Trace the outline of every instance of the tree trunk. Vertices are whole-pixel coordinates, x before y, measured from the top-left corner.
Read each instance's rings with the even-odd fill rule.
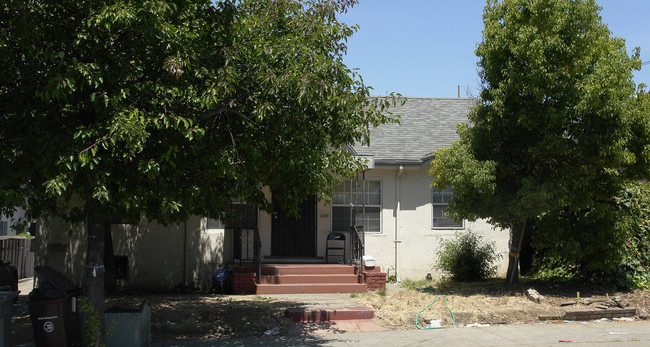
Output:
[[[104,264],[104,248],[106,228],[106,219],[100,212],[89,206],[88,211],[87,219],[88,237],[86,267],[86,294],[90,304],[95,314],[99,317],[100,323],[98,327],[88,327],[93,329],[94,340],[96,346],[103,345],[105,328],[104,310],[105,306],[104,301],[105,296],[104,287],[104,275],[105,271]]]
[[[519,276],[519,256],[521,248],[522,240],[525,231],[525,227],[526,223],[517,222],[512,224],[510,230],[509,261],[508,265],[506,281],[509,285],[515,282],[518,282]]]
[[[523,276],[529,275],[532,270],[532,266],[534,259],[534,255],[535,251],[531,244],[535,226],[535,219],[530,219],[526,224],[526,228],[524,231],[523,242],[520,250],[519,257],[519,263],[520,275]]]
[[[114,253],[112,235],[111,226],[111,222],[107,220],[105,223],[105,231],[104,258],[105,273],[104,280],[104,286],[107,292],[109,293],[114,291],[116,287],[116,278],[115,257]]]

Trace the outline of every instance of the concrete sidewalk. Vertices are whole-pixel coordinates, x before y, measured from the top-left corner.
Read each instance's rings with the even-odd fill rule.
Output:
[[[183,346],[194,347],[221,346],[250,346],[254,345],[269,346],[382,346],[498,346],[563,346],[579,344],[594,346],[650,346],[650,321],[632,321],[592,322],[569,322],[565,323],[475,327],[461,327],[431,330],[404,330],[394,331],[312,334],[297,336],[281,336],[236,338],[197,342],[163,342],[151,343],[157,347]]]

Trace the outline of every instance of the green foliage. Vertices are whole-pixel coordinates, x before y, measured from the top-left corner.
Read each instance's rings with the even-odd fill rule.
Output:
[[[634,177],[649,177],[650,129],[647,94],[634,86],[632,71],[640,68],[639,49],[628,56],[623,39],[613,37],[599,15],[600,8],[592,0],[489,0],[484,11],[483,41],[476,48],[480,77],[483,85],[476,107],[469,113],[469,125],[459,126],[460,140],[450,148],[437,152],[431,170],[435,186],[441,189],[452,185],[455,194],[447,212],[453,217],[470,219],[485,218],[494,225],[511,229],[511,236],[518,234],[525,221],[550,215],[554,219],[571,218],[588,219],[586,212],[607,201]]]
[[[580,211],[563,211],[556,213],[550,213],[541,218],[536,225],[536,229],[533,233],[531,242],[538,254],[553,259],[564,259],[567,263],[578,265],[583,269],[590,272],[599,271],[610,271],[615,268],[622,258],[626,237],[629,231],[622,227],[620,212],[613,201],[605,201]]]
[[[369,142],[370,127],[399,121],[388,109],[400,98],[396,96],[369,98],[370,88],[343,63],[346,42],[357,28],[337,21],[337,15],[355,4],[356,0],[180,0],[108,1],[46,0],[38,1],[8,0],[0,2],[0,123],[0,212],[6,213],[22,206],[30,219],[50,215],[72,222],[86,222],[89,237],[88,257],[102,258],[100,231],[111,219],[136,220],[142,215],[163,224],[180,223],[193,215],[220,218],[236,198],[270,212],[274,207],[266,188],[284,211],[296,212],[304,197],[330,191],[335,180],[350,175],[365,163],[344,149],[344,145]],[[103,297],[103,288],[89,293]]]
[[[241,199],[269,211],[274,207],[262,189],[268,186],[284,210],[293,212],[305,196],[328,191],[337,177],[349,175],[363,163],[341,148],[348,143],[368,143],[370,127],[398,120],[387,109],[396,98],[369,98],[369,89],[358,75],[344,65],[345,42],[357,28],[340,23],[335,16],[356,2],[352,0],[280,1],[253,0],[212,2],[207,0],[86,2],[64,0],[29,2],[10,0],[0,5],[0,67],[7,72],[0,76],[0,202],[3,208],[25,207],[33,217],[49,214],[83,222],[88,205],[122,219],[141,215],[167,224],[182,221],[192,214],[218,217],[234,199]]]
[[[94,310],[87,297],[79,297],[78,302],[80,313],[82,317],[82,337],[84,346],[105,347],[106,345],[105,341],[98,340],[98,336],[97,331],[99,331],[101,324],[100,315]]]
[[[496,247],[494,243],[488,243],[484,242],[482,236],[472,231],[463,231],[465,232],[456,233],[454,239],[448,240],[441,240],[441,247],[437,254],[437,260],[434,267],[442,272],[451,276],[453,280],[466,281],[470,281],[483,280],[495,275],[499,266],[495,263],[503,256],[496,253]]]
[[[386,280],[387,283],[393,283],[397,282],[397,278],[396,274],[389,274],[391,275],[387,275]]]
[[[639,105],[632,77],[632,70],[639,67],[638,51],[628,58],[622,39],[612,37],[598,15],[598,8],[593,1],[535,0],[488,1],[484,14],[484,39],[476,49],[483,86],[477,107],[469,114],[470,125],[459,127],[460,140],[450,148],[438,152],[431,171],[436,187],[452,186],[457,194],[449,208],[451,214],[471,219],[488,218],[495,224],[506,227],[531,217],[535,218],[552,210],[581,209],[613,196],[631,175],[648,174],[648,165],[643,165],[648,154],[640,144],[647,144],[648,116],[638,114]],[[630,168],[621,172],[620,167]]]
[[[607,204],[602,204],[583,214],[555,220],[544,218],[539,223],[540,229],[533,234],[533,245],[536,249],[534,269],[536,277],[560,281],[589,281],[608,284],[622,288],[650,288],[650,225],[650,188],[647,183],[634,183],[629,185]]]
[[[637,183],[628,187],[623,193],[619,202],[622,211],[621,212],[624,216],[621,220],[620,227],[625,229],[627,238],[624,244],[625,246],[622,261],[618,264],[617,271],[624,278],[626,287],[650,288],[650,186],[646,183]]]

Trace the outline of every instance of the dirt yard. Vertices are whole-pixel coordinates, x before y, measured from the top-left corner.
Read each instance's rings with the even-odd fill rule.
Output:
[[[573,305],[560,306],[576,300],[576,293],[580,292],[581,307],[589,308],[588,301],[602,303],[616,296],[626,299],[633,307],[650,311],[650,291],[640,291],[622,292],[603,287],[558,285],[553,283],[528,281],[509,287],[500,280],[466,284],[441,284],[421,282],[408,287],[390,284],[387,290],[366,294],[350,295],[364,305],[372,307],[375,311],[375,322],[390,329],[415,329],[415,319],[419,312],[444,293],[447,299],[446,305],[453,314],[456,326],[466,326],[472,324],[522,324],[539,322],[539,315],[557,315]],[[281,334],[286,334],[290,323],[284,316],[285,309],[296,305],[259,296],[240,296],[192,293],[170,293],[164,294],[124,293],[107,298],[107,308],[114,306],[137,308],[145,299],[152,310],[152,340],[157,341],[175,341],[234,337],[239,336],[262,336],[266,330],[279,326]],[[15,344],[33,344],[33,334],[28,309],[27,296],[21,296],[14,308],[12,329]],[[445,306],[444,296],[418,315],[420,328],[426,326],[425,320],[441,320],[441,326],[450,326],[453,322],[450,313]],[[526,298],[523,292],[531,287],[545,297],[545,303],[538,304]]]
[[[436,287],[435,283],[418,282],[420,289],[406,289],[402,286],[390,284],[385,294],[381,292],[359,295],[358,300],[364,305],[372,307],[375,312],[375,321],[382,326],[392,329],[416,329],[415,320],[418,315],[418,326],[425,327],[428,320],[441,320],[441,326],[451,326],[455,322],[456,326],[465,326],[473,324],[508,325],[537,323],[540,316],[561,316],[565,309],[578,307],[586,309],[594,308],[594,305],[607,303],[613,304],[612,299],[617,296],[626,299],[632,307],[648,311],[650,303],[650,292],[641,290],[625,292],[617,291],[610,288],[594,286],[575,286],[523,280],[520,284],[506,286],[503,279],[498,279],[479,283],[442,284]],[[544,298],[544,303],[537,303],[532,301],[523,294],[528,289],[536,289]],[[580,307],[576,304],[578,292],[580,296]]]

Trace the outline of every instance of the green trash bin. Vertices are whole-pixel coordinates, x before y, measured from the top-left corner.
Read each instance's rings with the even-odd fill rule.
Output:
[[[18,291],[18,276],[17,269],[14,265],[9,262],[5,260],[0,260],[0,291]]]
[[[38,347],[49,346],[81,346],[81,338],[77,300],[81,292],[80,288],[59,272],[48,266],[39,266],[34,268],[39,275],[39,286],[30,293],[29,309],[36,343]]]

